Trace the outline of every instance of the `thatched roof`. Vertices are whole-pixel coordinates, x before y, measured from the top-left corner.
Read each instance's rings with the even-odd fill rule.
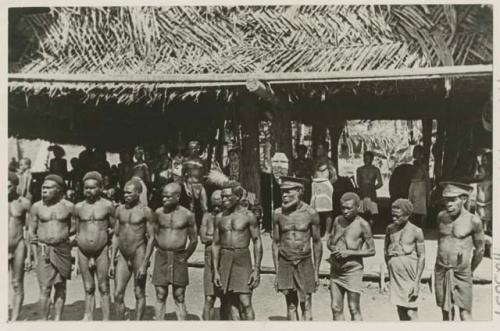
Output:
[[[180,7],[56,8],[45,14],[26,15],[19,22],[19,33],[33,37],[16,70],[10,72],[32,75],[88,74],[102,77],[107,75],[182,74],[194,75],[212,73],[220,74],[353,71],[366,70],[383,70],[492,63],[492,7],[473,5],[453,5],[345,6]],[[179,87],[174,84],[89,82],[61,81],[49,83],[45,81],[33,82],[28,79],[11,79],[9,85],[10,90],[31,94],[46,93],[52,96],[59,96],[77,91],[91,99],[111,99],[121,103],[133,103],[139,100],[168,102],[176,98],[198,97],[207,87]],[[233,90],[216,86],[211,88],[230,98]]]

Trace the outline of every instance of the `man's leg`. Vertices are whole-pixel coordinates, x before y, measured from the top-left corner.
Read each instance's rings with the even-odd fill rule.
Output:
[[[332,213],[334,212],[328,212],[326,213],[325,230],[325,234],[328,238],[328,236],[331,232],[333,223],[333,217]]]
[[[242,320],[255,320],[255,315],[252,304],[252,294],[244,293],[246,294],[238,294],[239,304],[240,316]]]
[[[471,311],[463,309],[464,308],[459,308],[460,316],[461,320],[464,321],[473,321]]]
[[[213,320],[214,318],[214,309],[215,299],[215,295],[206,295],[205,298],[203,311],[202,316],[203,320]]]
[[[184,286],[175,286],[174,284],[173,289],[173,296],[176,307],[176,313],[178,320],[186,320],[187,318],[187,311],[185,303],[185,291],[186,287]]]
[[[145,293],[146,279],[147,275],[140,279],[137,278],[137,273],[145,258],[145,245],[141,245],[143,246],[138,247],[135,253],[134,258],[133,264],[134,280],[134,290],[136,301],[136,313],[135,320],[142,320],[144,313],[146,304]]]
[[[37,266],[36,270],[39,283],[40,292],[39,307],[40,320],[48,320],[51,304],[50,300],[52,288],[53,281],[56,276],[56,270],[52,267],[46,262],[46,258],[41,254],[41,250],[42,249],[38,248]]]
[[[287,320],[295,321],[298,320],[298,297],[297,292],[289,289],[285,295],[286,304],[287,308]]]
[[[443,321],[453,321],[454,319],[454,306],[453,308],[452,306],[450,311],[442,310],[442,313]]]
[[[84,320],[93,320],[95,308],[95,288],[94,271],[89,269],[89,259],[78,248],[78,262],[80,271],[82,278],[85,294],[85,307]]]
[[[232,309],[232,301],[231,299],[232,293],[223,293],[225,294],[221,294],[221,300],[220,315],[220,319],[223,320],[230,320],[231,313]]]
[[[348,305],[351,316],[351,320],[356,321],[362,321],[362,317],[360,309],[360,293],[353,292],[347,291],[347,295]]]
[[[98,286],[100,294],[101,300],[101,308],[102,312],[103,320],[110,320],[110,308],[111,304],[110,295],[109,281],[108,274],[110,260],[108,254],[108,248],[106,245],[96,260],[96,269]]]
[[[155,286],[156,292],[155,318],[157,320],[164,320],[165,316],[165,305],[168,294],[168,285],[166,286]]]
[[[406,315],[407,313],[408,320],[414,321],[418,320],[418,309],[416,308],[407,308],[406,311]]]
[[[333,318],[333,320],[340,321],[344,321],[345,319],[343,310],[344,308],[344,296],[345,290],[334,282],[330,281],[331,306],[331,307]]]
[[[61,281],[63,282],[59,282],[54,285],[54,305],[55,315],[54,320],[56,321],[60,321],[62,317],[63,310],[66,297],[66,280]]]
[[[305,295],[305,301],[301,302],[300,302],[302,313],[302,317],[304,321],[312,321],[312,295],[313,294],[309,293]]]
[[[13,304],[12,311],[11,320],[14,321],[18,319],[24,298],[24,261],[26,257],[26,247],[22,239],[18,244],[18,245],[15,251],[12,265],[11,280],[13,291]]]
[[[116,312],[116,318],[119,320],[124,320],[125,316],[125,311],[124,296],[126,288],[131,276],[131,272],[128,266],[127,262],[124,257],[120,255],[118,258],[118,260],[115,271],[115,293],[114,293]]]

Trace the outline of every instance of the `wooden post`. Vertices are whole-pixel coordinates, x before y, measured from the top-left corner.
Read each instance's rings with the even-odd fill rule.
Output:
[[[443,159],[443,155],[445,136],[445,127],[443,119],[438,119],[437,136],[434,149],[434,174],[435,182],[438,183],[440,182],[442,175]]]
[[[278,107],[274,113],[272,121],[271,134],[271,139],[273,147],[273,152],[281,152],[285,154],[290,162],[293,158],[292,143],[292,139],[291,116],[290,111],[285,109],[284,107]]]
[[[424,161],[425,165],[426,164],[428,169],[430,156],[430,152],[432,133],[432,125],[433,121],[431,118],[427,118],[422,120],[423,136],[424,159]]]
[[[261,194],[260,181],[260,166],[259,143],[259,115],[256,107],[255,106],[255,97],[247,93],[241,93],[238,99],[238,114],[241,125],[241,137],[242,135],[241,146],[242,146],[240,160],[240,180],[242,185],[247,191],[255,193],[258,201],[260,201]]]
[[[341,122],[336,122],[329,127],[330,138],[331,144],[330,148],[331,152],[331,158],[337,171],[338,171],[338,143],[342,133],[345,123],[345,121],[339,121]]]

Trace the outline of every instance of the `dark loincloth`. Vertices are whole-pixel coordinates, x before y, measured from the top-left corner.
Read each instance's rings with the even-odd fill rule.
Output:
[[[362,280],[363,274],[363,263],[361,258],[335,259],[333,255],[329,259],[331,264],[330,275],[330,281],[343,288],[348,291],[358,293],[362,293],[363,284]]]
[[[40,285],[44,287],[51,287],[55,284],[59,283],[63,283],[71,278],[71,248],[69,242],[65,241],[56,245],[51,245],[39,243],[37,249],[38,262],[37,267],[37,274]]]
[[[467,266],[459,268],[443,265],[436,261],[435,270],[435,296],[437,305],[445,311],[450,311],[454,305],[471,312],[472,306],[472,274],[470,266]]]
[[[248,248],[237,248],[235,249],[221,248],[219,261],[219,272],[222,284],[222,291],[225,293],[229,292],[238,293],[252,293],[252,289],[250,289],[248,283],[252,270],[252,265],[250,252]]]
[[[213,280],[213,269],[212,250],[212,246],[208,244],[205,248],[204,259],[204,273],[203,277],[204,291],[205,296],[212,296],[216,294],[216,289]]]
[[[165,250],[157,248],[154,263],[154,267],[152,279],[152,284],[156,286],[167,286],[171,284],[175,286],[186,286],[189,284],[188,267],[185,249],[175,251]]]
[[[286,295],[290,291],[297,291],[300,301],[304,303],[306,295],[315,292],[316,287],[315,280],[315,273],[310,252],[305,256],[287,256],[280,251],[278,263],[278,272],[277,276],[278,284],[278,290]]]

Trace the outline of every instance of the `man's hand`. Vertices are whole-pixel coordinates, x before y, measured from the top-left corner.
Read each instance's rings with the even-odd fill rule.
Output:
[[[419,295],[419,284],[415,284],[410,288],[409,295],[409,301],[411,302],[416,301]]]
[[[147,273],[147,266],[144,262],[138,270],[137,275],[138,280],[139,279],[144,279],[146,277]]]
[[[251,289],[253,289],[257,288],[260,282],[260,273],[258,269],[254,269],[250,275],[249,279],[248,284]]]
[[[275,277],[274,287],[277,293],[278,291],[279,293],[278,286],[278,276]]]
[[[108,275],[110,279],[114,279],[115,275],[115,267],[112,261],[108,271]]]
[[[32,267],[31,258],[30,256],[27,256],[24,262],[24,268],[26,272],[29,272],[30,271]]]
[[[218,272],[214,272],[214,283],[217,288],[221,288],[222,290],[222,284],[221,280],[220,275]]]
[[[333,256],[337,259],[345,259],[351,256],[350,251],[348,250],[334,250],[332,253]]]

